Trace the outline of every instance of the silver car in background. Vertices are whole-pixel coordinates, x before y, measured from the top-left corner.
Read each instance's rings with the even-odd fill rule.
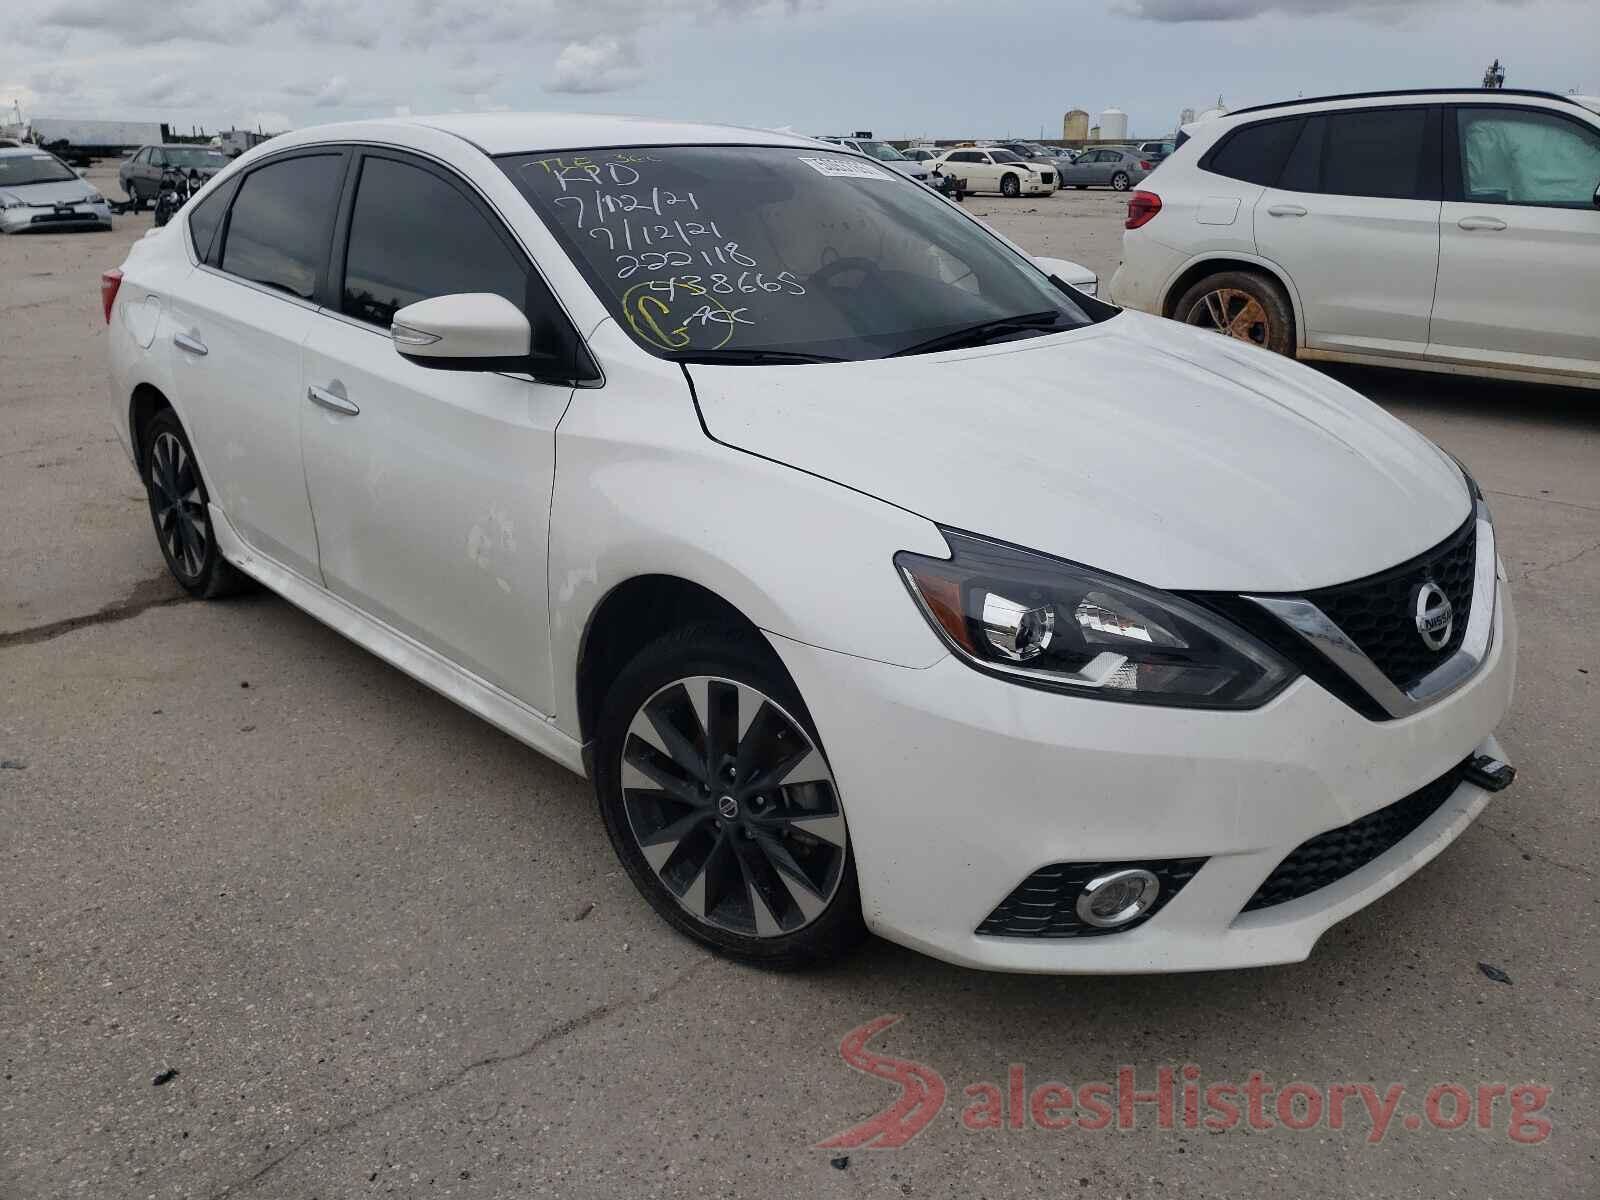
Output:
[[[112,215],[105,197],[53,154],[33,146],[0,147],[0,231],[7,233],[65,228],[112,229]]]
[[[172,170],[205,182],[228,165],[230,160],[220,150],[200,145],[147,145],[141,147],[121,163],[119,170],[121,186],[130,200],[142,203],[154,201],[159,192],[163,171]]]
[[[926,184],[933,183],[926,163],[909,159],[897,149],[885,142],[867,138],[821,135],[820,140],[854,150],[885,165],[889,168],[918,182]]]
[[[1061,187],[1083,188],[1094,186],[1107,186],[1118,191],[1124,191],[1141,182],[1156,166],[1155,162],[1129,147],[1099,147],[1086,150],[1069,165],[1061,168]]]

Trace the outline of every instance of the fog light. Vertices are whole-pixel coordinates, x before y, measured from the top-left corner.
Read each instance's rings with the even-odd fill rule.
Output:
[[[1146,913],[1155,902],[1160,892],[1160,882],[1154,874],[1142,868],[1131,868],[1111,872],[1091,879],[1080,892],[1076,902],[1077,915],[1086,923],[1101,928],[1109,928],[1124,925]]]

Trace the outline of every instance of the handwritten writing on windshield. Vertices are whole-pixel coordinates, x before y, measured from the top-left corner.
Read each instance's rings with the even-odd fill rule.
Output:
[[[725,233],[717,218],[702,209],[701,197],[689,189],[668,189],[652,181],[652,167],[662,160],[646,153],[619,151],[593,155],[548,157],[531,162],[523,169],[542,172],[558,191],[550,201],[561,222],[577,237],[597,244],[617,281],[631,281],[622,295],[622,308],[629,325],[641,339],[668,351],[719,349],[727,345],[739,327],[758,323],[748,304],[739,304],[739,297],[803,296],[807,288],[791,271],[764,271],[758,258]]]

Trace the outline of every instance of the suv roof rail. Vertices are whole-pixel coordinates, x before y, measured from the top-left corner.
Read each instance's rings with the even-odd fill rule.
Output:
[[[1256,105],[1230,111],[1223,116],[1228,117],[1286,107],[1343,100],[1413,96],[1434,96],[1460,94],[1532,97],[1566,102],[1580,108],[1585,107],[1573,96],[1543,90],[1508,88],[1491,89],[1468,87],[1452,88],[1425,88],[1386,90],[1348,93],[1299,98]]]

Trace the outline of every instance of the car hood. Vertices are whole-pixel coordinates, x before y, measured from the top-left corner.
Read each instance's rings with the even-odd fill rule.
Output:
[[[1032,548],[1160,587],[1235,591],[1298,591],[1353,580],[1390,567],[1441,542],[1467,518],[1471,504],[1459,470],[1431,442],[1346,387],[1294,362],[1212,334],[1131,311],[1085,329],[975,349],[866,362],[768,367],[695,365],[689,368],[705,428],[717,440],[852,487],[943,524]]]
[[[14,185],[8,185],[0,190],[17,197],[27,204],[35,206],[46,206],[54,204],[77,203],[90,199],[95,195],[95,189],[81,178],[67,181]]]

